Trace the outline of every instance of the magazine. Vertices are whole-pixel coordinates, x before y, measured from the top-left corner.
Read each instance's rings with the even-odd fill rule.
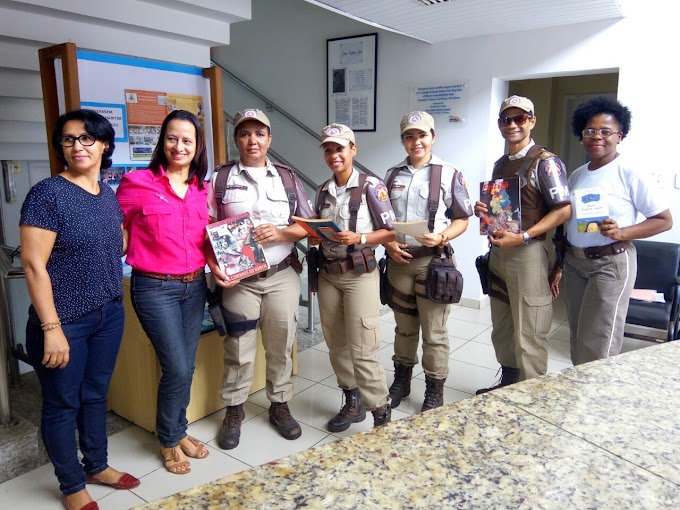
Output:
[[[313,237],[324,240],[330,240],[336,233],[341,232],[340,228],[333,220],[325,219],[304,218],[296,216],[292,216],[292,220],[303,228]]]
[[[252,233],[254,226],[248,212],[205,226],[220,269],[232,280],[240,280],[266,270],[270,267],[265,255],[262,245],[252,240]]]
[[[496,230],[503,230],[519,234],[522,230],[521,221],[520,184],[518,176],[490,181],[484,181],[480,183],[480,201],[486,204],[488,213],[480,215],[480,235],[489,235]]]
[[[600,188],[583,188],[574,190],[574,214],[577,224],[577,233],[589,233],[594,232],[598,233],[603,220],[609,218],[609,211],[606,194],[604,190]]]

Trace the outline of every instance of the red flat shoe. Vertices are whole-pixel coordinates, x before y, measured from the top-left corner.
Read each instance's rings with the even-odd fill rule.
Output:
[[[96,501],[91,501],[79,509],[77,510],[99,510],[99,507]],[[76,510],[71,507],[66,499],[66,496],[62,494],[62,501],[63,505],[66,509],[67,510]]]
[[[95,484],[108,486],[120,490],[127,490],[132,489],[140,485],[140,480],[133,476],[127,473],[124,473],[117,482],[107,482],[103,480],[99,479],[92,475],[86,475],[86,482],[89,484]],[[90,509],[84,509],[87,510],[92,510]]]

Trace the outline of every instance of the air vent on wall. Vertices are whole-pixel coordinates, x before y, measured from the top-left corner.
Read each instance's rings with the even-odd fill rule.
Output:
[[[447,3],[452,0],[416,0],[416,2],[420,4],[425,6],[429,6],[438,4]]]

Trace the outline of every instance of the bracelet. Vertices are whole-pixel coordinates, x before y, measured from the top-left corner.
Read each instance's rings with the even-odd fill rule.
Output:
[[[439,234],[441,236],[441,240],[439,244],[439,246],[445,246],[449,239],[447,235],[446,236],[443,232]]]
[[[55,329],[60,326],[61,326],[61,322],[59,321],[55,321],[57,322],[46,322],[41,324],[41,327],[43,331],[47,331]]]

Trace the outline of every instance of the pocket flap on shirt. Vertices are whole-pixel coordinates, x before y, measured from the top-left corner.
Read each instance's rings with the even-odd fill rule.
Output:
[[[150,205],[145,205],[141,208],[144,215],[168,215],[173,214],[173,209],[171,206],[163,204],[154,204]]]

